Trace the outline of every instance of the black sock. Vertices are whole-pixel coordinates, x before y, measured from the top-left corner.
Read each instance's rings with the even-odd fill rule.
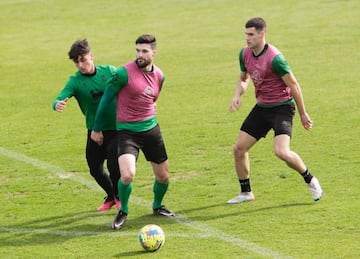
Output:
[[[313,178],[313,177],[309,171],[307,168],[305,172],[301,174],[303,176],[304,180],[306,183],[310,183],[312,178]]]
[[[240,186],[241,188],[241,192],[251,192],[250,181],[250,179],[246,179],[242,180],[239,179]]]

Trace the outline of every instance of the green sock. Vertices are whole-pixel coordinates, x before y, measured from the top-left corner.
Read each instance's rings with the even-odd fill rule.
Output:
[[[169,183],[162,184],[156,180],[155,180],[153,188],[154,196],[153,209],[156,209],[161,207],[162,205],[162,201],[168,188]]]
[[[131,183],[127,185],[122,183],[121,178],[118,182],[118,187],[119,199],[121,203],[121,211],[128,213],[128,203],[129,199],[132,189],[132,183]]]

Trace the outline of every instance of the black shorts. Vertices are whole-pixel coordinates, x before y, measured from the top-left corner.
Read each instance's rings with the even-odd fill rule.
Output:
[[[163,162],[167,160],[168,158],[159,125],[156,125],[155,127],[147,131],[139,132],[135,132],[127,130],[122,130],[118,131],[117,135],[118,141],[118,155],[129,154],[133,154],[137,160],[139,153],[140,148],[145,156],[147,160],[158,164]]]
[[[255,105],[241,126],[241,130],[247,133],[252,136],[258,140],[261,138],[266,136],[270,129],[274,129],[274,135],[276,136],[281,134],[285,134],[291,137],[292,131],[293,120],[295,113],[295,103],[286,104],[269,108],[265,108]]]

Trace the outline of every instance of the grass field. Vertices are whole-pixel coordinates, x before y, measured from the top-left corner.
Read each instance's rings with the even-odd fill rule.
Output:
[[[234,0],[214,1],[169,0],[145,1],[0,0],[1,41],[0,116],[0,258],[297,258],[360,258],[360,178],[359,169],[360,139],[359,85],[360,55],[357,46],[360,39],[359,5],[357,0],[250,1]],[[67,51],[74,40],[86,37],[91,43],[97,64],[120,65],[135,57],[134,40],[143,32],[157,35],[159,53],[155,62],[167,74],[164,89],[157,103],[158,115],[170,158],[171,184],[165,200],[165,205],[177,213],[176,219],[161,219],[151,216],[152,188],[153,180],[150,167],[141,155],[130,203],[130,213],[124,229],[116,232],[109,228],[116,213],[115,209],[102,213],[95,211],[105,195],[88,173],[84,153],[86,134],[83,118],[75,100],[71,99],[65,112],[61,114],[51,111],[51,103],[76,67],[67,59]],[[243,97],[241,111],[229,114],[228,109],[239,73],[238,52],[245,45],[243,24],[252,16],[263,16],[268,22],[267,40],[283,52],[302,87],[308,112],[314,121],[314,128],[308,132],[303,129],[296,114],[292,148],[301,155],[314,175],[318,177],[325,193],[321,201],[314,203],[302,179],[273,155],[271,134],[255,146],[251,153],[251,179],[256,199],[253,203],[229,206],[226,201],[236,195],[239,189],[233,166],[232,148],[242,121],[255,102],[252,87]],[[141,227],[149,223],[159,224],[166,233],[166,243],[156,254],[143,252],[136,237]]]

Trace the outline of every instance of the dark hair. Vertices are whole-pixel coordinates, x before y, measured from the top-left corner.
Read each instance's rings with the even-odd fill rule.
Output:
[[[140,36],[136,39],[135,44],[150,44],[152,49],[156,49],[156,40],[155,36],[149,34],[145,34]]]
[[[246,25],[245,23],[245,28],[249,28],[256,27],[254,28],[258,31],[265,31],[266,29],[266,23],[264,19],[260,17],[255,17],[247,21]]]
[[[73,43],[68,53],[69,57],[69,59],[71,59],[75,62],[82,56],[89,53],[91,49],[87,39],[81,39],[83,40],[78,40]]]

